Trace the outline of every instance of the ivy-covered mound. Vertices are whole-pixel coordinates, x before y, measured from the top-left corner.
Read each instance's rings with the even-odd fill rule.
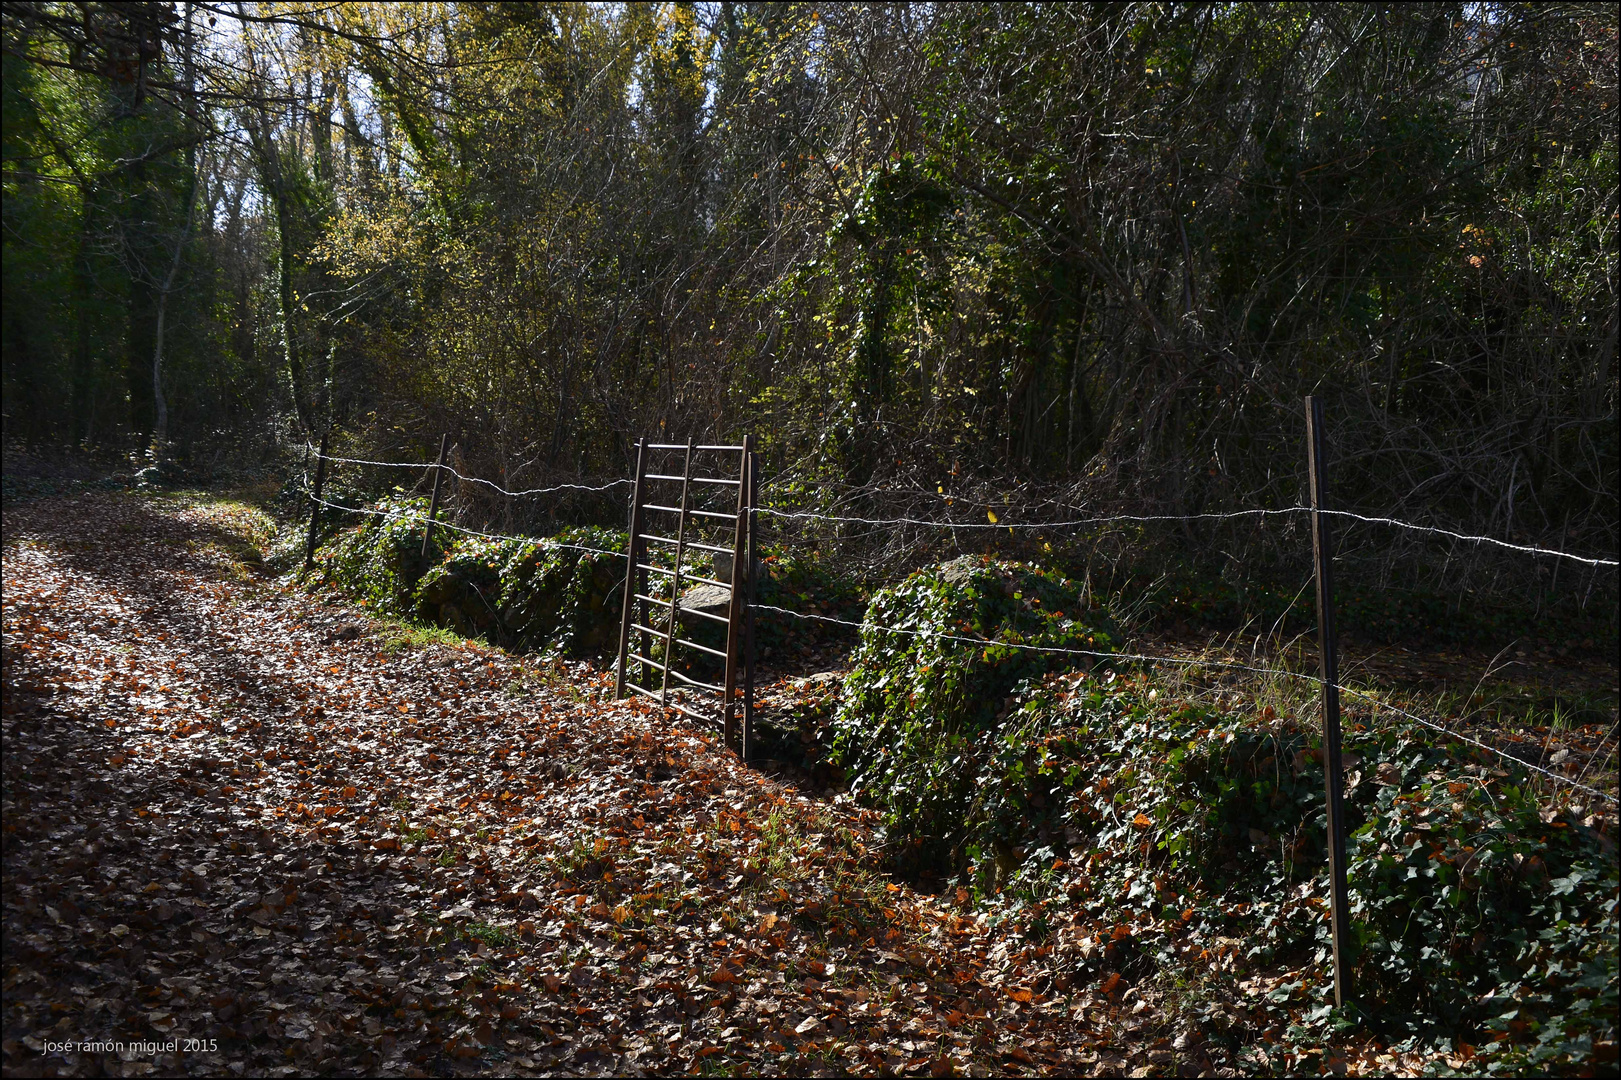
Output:
[[[581,656],[615,648],[620,621],[626,534],[597,527],[578,527],[541,540],[494,540],[470,537],[457,542],[443,561],[424,576],[417,588],[417,617],[468,636],[482,635],[518,651],[541,651],[557,655]]]
[[[1091,666],[1091,657],[1006,647],[1015,644],[1106,653],[1113,645],[1100,611],[1084,609],[1079,587],[1064,577],[1027,565],[970,556],[915,573],[901,583],[874,595],[861,636],[833,725],[832,761],[843,768],[853,794],[883,811],[901,872],[928,876],[961,868],[966,845],[985,830],[987,810],[982,783],[1012,696],[1037,682],[1050,671]]]
[[[570,528],[549,539],[490,539],[465,536],[446,548],[447,530],[436,528],[427,560],[420,558],[426,499],[390,498],[372,504],[373,513],[339,534],[316,554],[316,583],[334,588],[382,614],[446,627],[464,636],[479,636],[512,649],[578,657],[612,648],[617,644],[626,537],[620,532],[595,527]]]
[[[361,515],[359,523],[342,531],[316,551],[314,583],[331,587],[386,616],[409,618],[416,608],[416,585],[426,570],[444,557],[443,530],[436,531],[426,561],[421,556],[423,531],[429,500],[419,497],[388,497],[371,504],[372,514]]]
[[[982,842],[971,845],[969,879],[980,895],[1035,899],[1040,921],[1054,937],[1053,976],[1061,982],[1134,982],[1158,970],[1182,982],[1228,971],[1236,984],[1276,971],[1236,1041],[1262,1034],[1278,1053],[1321,1044],[1331,1030],[1323,777],[1318,737],[1309,730],[1268,714],[1246,720],[1185,706],[1155,704],[1146,693],[1098,678],[1060,676],[1033,693],[1004,724],[993,753],[981,758]],[[1418,727],[1353,721],[1346,732],[1348,857],[1354,997],[1374,1030],[1398,1047],[1453,1040],[1490,1071],[1579,1069],[1616,1055],[1618,891],[1613,809],[1544,803],[1497,756]],[[1233,1026],[1233,1014],[1212,1007],[1205,1024]]]

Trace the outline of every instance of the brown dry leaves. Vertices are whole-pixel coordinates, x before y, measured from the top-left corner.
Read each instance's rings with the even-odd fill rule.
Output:
[[[1055,1074],[1171,1066],[1172,1055],[1143,1041],[1131,1056],[1109,1041],[1121,1005],[1099,987],[1091,998],[1045,996],[1038,950],[881,879],[858,812],[807,801],[638,702],[611,703],[606,677],[582,665],[541,670],[482,647],[441,645],[387,654],[363,618],[315,602],[221,556],[242,546],[221,512],[194,504],[99,495],[42,502],[7,513],[4,601],[4,1066],[13,1075],[175,1072],[550,1073],[733,1071],[782,1073]],[[130,1049],[135,1041],[203,1041],[189,1052]],[[123,1053],[65,1044],[123,1041]]]

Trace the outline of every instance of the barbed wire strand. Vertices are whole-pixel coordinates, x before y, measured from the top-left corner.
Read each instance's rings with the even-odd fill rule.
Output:
[[[1232,662],[1156,656],[1141,654],[1031,645],[930,631],[912,630],[798,612],[772,605],[754,604],[757,611],[771,611],[802,619],[829,622],[852,627],[963,642],[982,646],[1113,659],[1123,659],[1285,676],[1323,686],[1321,677],[1282,668],[1265,668]],[[1617,801],[1614,796],[1525,761],[1513,755],[1416,715],[1366,693],[1335,683],[1340,691],[1371,702],[1448,736],[1474,745],[1523,767],[1611,802]]]
[[[621,478],[599,486],[567,483],[519,491],[510,491],[491,481],[482,478],[466,476],[448,464],[441,467],[464,482],[483,484],[509,497],[525,497],[567,490],[575,490],[591,492],[603,492],[619,486],[634,483],[629,478]],[[439,466],[434,462],[391,462],[349,458],[316,454],[334,463],[345,463],[379,467],[421,469],[431,469]]]
[[[1525,768],[1545,775],[1556,781],[1567,784],[1608,801],[1615,802],[1616,797],[1526,761],[1481,741],[1440,725],[1393,705],[1365,692],[1338,685],[1340,691],[1367,701],[1448,736],[1489,751],[1503,758],[1511,760]]]
[[[1024,529],[1029,530],[1056,529],[1111,523],[1184,522],[1287,515],[1312,512],[1310,507],[1298,505],[1279,509],[1252,508],[1244,510],[1183,515],[1149,515],[1117,514],[1050,522],[949,522],[911,517],[871,518],[804,511],[786,511],[765,507],[756,508],[758,513],[781,518],[879,526],[914,526],[960,530]],[[1584,556],[1534,545],[1522,545],[1483,535],[1468,534],[1388,517],[1364,515],[1344,510],[1321,510],[1324,515],[1437,535],[1462,542],[1488,545],[1531,555],[1562,558],[1597,567],[1617,567],[1619,560]],[[466,476],[448,464],[442,467],[462,481],[485,485],[508,497],[519,498],[565,491],[603,492],[634,482],[626,477],[597,486],[567,483],[513,492],[483,478]],[[425,469],[436,467],[434,462],[390,462],[316,454],[329,461],[378,467]]]
[[[1050,522],[949,522],[908,517],[874,518],[757,508],[759,513],[782,518],[831,521],[837,523],[879,526],[919,526],[959,530],[986,530],[1013,529],[1042,530],[1121,522],[1185,522],[1203,520],[1222,520],[1250,516],[1273,516],[1313,512],[1309,506],[1296,506],[1282,509],[1254,509],[1186,515],[1141,515],[1123,514]],[[1584,556],[1536,546],[1516,544],[1488,536],[1467,534],[1386,517],[1373,517],[1342,510],[1321,510],[1324,516],[1346,518],[1369,524],[1379,524],[1443,536],[1463,542],[1492,545],[1509,550],[1536,555],[1563,558],[1589,565],[1613,567],[1619,565],[1617,560]]]
[[[1255,509],[1187,515],[1112,515],[1052,522],[946,522],[908,517],[881,519],[825,514],[813,512],[782,511],[764,507],[756,508],[759,513],[782,518],[825,520],[841,523],[873,525],[914,525],[954,529],[1052,529],[1126,521],[1136,522],[1183,521],[1291,514],[1308,508],[1298,506],[1285,509]]]
[[[616,552],[544,538],[515,536],[488,533],[463,527],[435,519],[432,526],[486,539],[541,544],[607,556],[619,559],[625,558],[625,552]],[[352,507],[318,498],[310,494],[311,499],[318,504],[334,509],[392,519],[427,522],[427,515],[419,512],[394,512],[374,510],[362,507]]]
[[[989,647],[1004,647],[1029,651],[1112,659],[1125,659],[1163,662],[1195,667],[1212,667],[1266,674],[1285,673],[1299,677],[1296,673],[1223,661],[1198,660],[1096,650],[1022,644],[942,632],[889,627],[867,621],[860,622],[828,616],[803,613],[772,605],[755,603],[755,611],[771,611],[802,619],[833,623],[860,629],[873,629],[894,633],[956,641]]]
[[[1459,541],[1488,544],[1519,552],[1563,558],[1590,565],[1614,567],[1618,566],[1618,560],[1577,555],[1557,550],[1529,545],[1519,545],[1491,537],[1465,534],[1430,526],[1425,526],[1386,517],[1371,517],[1344,510],[1322,510],[1325,516],[1349,518],[1367,523],[1388,525],[1410,530],[1442,535]]]

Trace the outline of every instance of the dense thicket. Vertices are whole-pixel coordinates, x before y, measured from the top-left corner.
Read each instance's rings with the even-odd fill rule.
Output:
[[[771,472],[829,493],[880,485],[923,499],[989,489],[1181,511],[1293,504],[1301,492],[1301,395],[1330,394],[1342,504],[1607,553],[1617,545],[1617,17],[1613,4],[722,4],[698,5],[5,4],[4,10],[4,383],[8,432],[194,454],[226,437],[270,448],[336,425],[357,449],[424,456],[446,428],[473,469],[517,483],[623,474],[634,438],[758,434]],[[894,494],[850,503],[897,506]]]

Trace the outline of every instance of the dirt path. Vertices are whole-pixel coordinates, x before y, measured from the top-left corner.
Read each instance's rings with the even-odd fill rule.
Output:
[[[854,810],[809,802],[634,704],[607,702],[605,681],[585,668],[552,676],[488,649],[439,645],[388,652],[375,624],[285,588],[257,569],[232,510],[204,502],[96,494],[7,510],[4,562],[4,1062],[7,1075],[189,1073],[770,1072],[1064,1073],[1171,1065],[1171,1053],[1106,1002],[1043,995],[1023,965],[1036,957],[1012,929],[964,919],[875,876],[867,830]]]

